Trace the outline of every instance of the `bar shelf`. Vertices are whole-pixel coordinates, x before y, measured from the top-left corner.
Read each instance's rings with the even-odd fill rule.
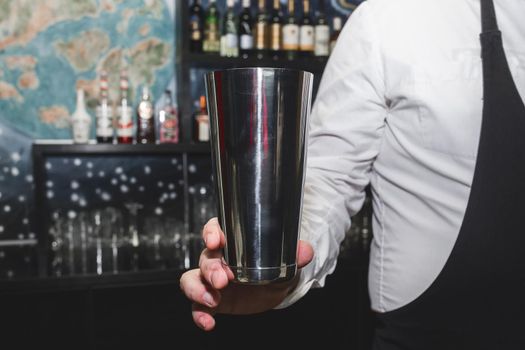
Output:
[[[131,155],[136,154],[163,155],[187,153],[190,154],[206,154],[210,152],[210,147],[208,143],[204,143],[152,144],[97,144],[95,143],[87,144],[57,143],[37,142],[33,146],[33,155],[36,157],[52,155]]]
[[[289,60],[284,58],[277,59],[250,57],[246,58],[236,57],[224,57],[212,54],[190,53],[186,53],[183,57],[187,66],[194,68],[210,69],[211,68],[229,68],[252,67],[272,67],[298,69],[309,71],[313,73],[322,73],[327,62],[328,58],[312,57],[310,58],[298,57],[293,60]]]

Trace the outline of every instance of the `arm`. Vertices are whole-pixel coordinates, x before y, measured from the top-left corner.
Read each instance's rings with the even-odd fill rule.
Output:
[[[350,218],[360,210],[365,198],[364,190],[370,181],[372,164],[380,149],[387,109],[384,93],[383,65],[379,49],[380,44],[374,32],[373,23],[374,2],[366,1],[360,5],[352,15],[343,29],[325,70],[311,114],[301,234],[301,239],[310,243],[315,252],[313,261],[302,269],[296,287],[277,308],[289,306],[306,294],[310,288],[323,286],[327,275],[335,270],[340,245],[351,224]]]
[[[378,154],[387,111],[383,96],[384,85],[382,67],[377,42],[372,33],[369,0],[358,7],[345,27],[325,71],[310,120],[309,140],[301,238],[299,243],[297,260],[300,277],[287,283],[261,286],[247,286],[231,283],[233,275],[230,269],[221,262],[225,238],[217,220],[213,219],[203,228],[203,236],[206,246],[201,255],[199,267],[185,272],[180,279],[181,289],[192,303],[192,316],[196,324],[206,331],[215,328],[214,314],[218,313],[239,314],[251,314],[288,306],[299,299],[313,286],[322,286],[327,275],[334,270],[341,241],[350,226],[350,217],[360,209],[365,197],[364,188],[368,185],[373,161]]]

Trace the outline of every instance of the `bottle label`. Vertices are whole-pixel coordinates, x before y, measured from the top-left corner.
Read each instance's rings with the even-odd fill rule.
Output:
[[[244,50],[249,50],[253,49],[253,37],[252,35],[244,34],[240,36],[240,48]]]
[[[96,135],[100,137],[113,137],[113,116],[110,108],[106,103],[96,107],[96,118],[97,124],[96,131]]]
[[[283,49],[286,50],[298,50],[299,46],[299,26],[295,24],[287,24],[283,26]]]
[[[144,101],[139,104],[138,111],[139,118],[148,120],[152,118],[153,114],[153,107],[151,103],[149,102]]]
[[[329,52],[329,27],[326,25],[320,25],[315,27],[315,43],[314,54],[317,56],[328,56]]]
[[[206,39],[209,41],[218,41],[219,39],[219,34],[217,25],[214,21],[213,23],[209,23],[207,30],[207,32]]]
[[[256,26],[256,37],[255,48],[259,50],[263,50],[267,48],[266,40],[266,31],[267,27],[266,23],[257,23]]]
[[[218,52],[220,49],[220,39],[216,20],[212,19],[207,21],[205,36],[205,40],[203,43],[203,50],[206,52]]]
[[[238,47],[238,36],[235,34],[229,33],[225,35],[225,44],[227,49],[233,49]]]
[[[238,55],[238,38],[236,34],[226,34],[221,37],[220,52],[221,57],[222,56],[231,57],[237,57]]]
[[[132,112],[131,107],[125,105],[118,107],[118,116],[119,116],[118,120],[117,135],[120,137],[132,137],[133,133],[133,129]]]
[[[72,121],[73,129],[73,139],[75,143],[88,143],[89,139],[90,124],[90,120],[86,119],[84,119],[78,118],[80,119],[75,119]]]
[[[202,116],[198,118],[198,140],[201,141],[209,141],[209,121],[207,117],[206,116]]]
[[[271,50],[276,51],[282,50],[281,49],[281,25],[278,23],[273,23],[271,26]]]
[[[165,142],[178,143],[178,136],[179,132],[178,125],[178,119],[175,110],[166,109],[159,113],[160,127],[160,142]]]
[[[314,29],[312,25],[302,25],[300,28],[300,50],[303,51],[313,51],[314,47]]]
[[[201,39],[201,33],[200,22],[198,16],[194,15],[190,18],[190,25],[191,39],[196,41],[200,41]]]

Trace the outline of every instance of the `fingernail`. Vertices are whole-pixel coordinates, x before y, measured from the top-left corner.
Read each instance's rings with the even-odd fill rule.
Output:
[[[198,321],[199,324],[202,329],[206,329],[206,321],[204,316],[201,316]]]
[[[211,294],[207,292],[205,292],[203,296],[203,299],[206,305],[210,307],[213,307],[214,305],[214,300]]]

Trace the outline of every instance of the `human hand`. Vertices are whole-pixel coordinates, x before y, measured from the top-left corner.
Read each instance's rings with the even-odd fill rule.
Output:
[[[207,331],[212,330],[215,326],[214,314],[218,313],[237,314],[253,314],[269,310],[280,304],[297,283],[297,277],[289,281],[259,286],[230,283],[234,276],[230,268],[223,263],[222,249],[225,245],[226,240],[218,222],[217,218],[213,218],[203,227],[203,238],[205,242],[205,248],[201,254],[198,268],[185,272],[180,279],[180,286],[185,295],[192,301],[192,316],[195,323],[201,328]],[[297,255],[297,267],[301,268],[308,264],[313,258],[313,250],[310,244],[304,241],[299,241]]]

